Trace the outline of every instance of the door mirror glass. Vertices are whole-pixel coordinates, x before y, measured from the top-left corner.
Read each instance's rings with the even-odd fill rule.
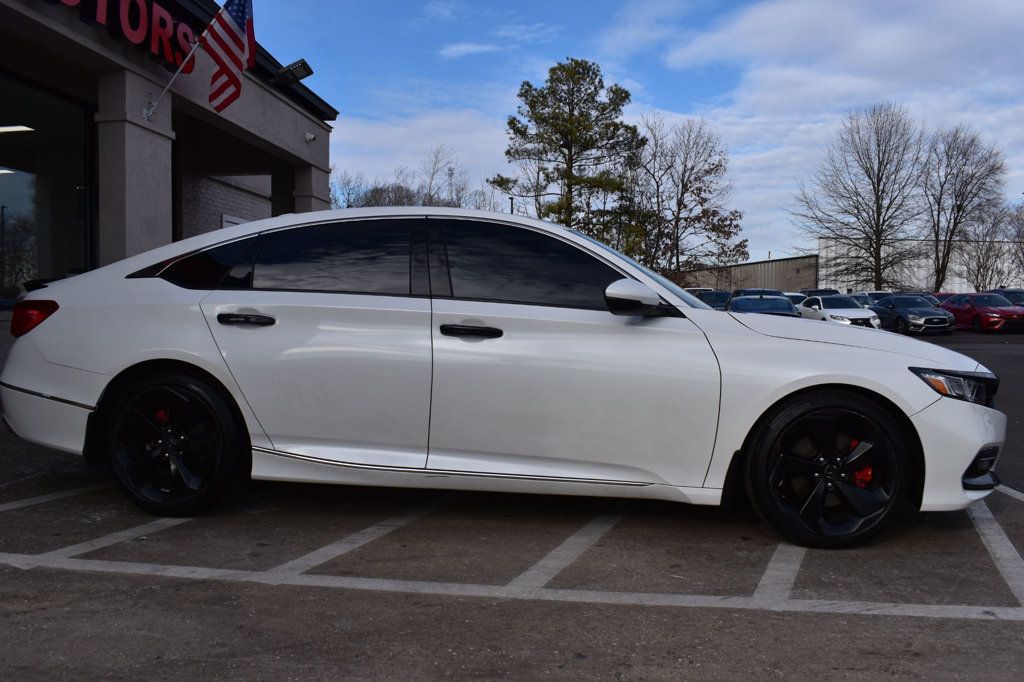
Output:
[[[615,281],[608,285],[605,291],[605,300],[608,310],[615,315],[634,316],[648,315],[656,311],[662,302],[659,295],[646,285],[635,280],[623,278]]]
[[[819,310],[821,309],[820,305],[816,304],[812,304],[810,307],[815,310]]]

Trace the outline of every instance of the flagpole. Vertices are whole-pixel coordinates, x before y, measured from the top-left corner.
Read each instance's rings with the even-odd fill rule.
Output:
[[[142,112],[142,117],[149,122],[160,101],[180,74],[188,62],[193,56],[200,46],[202,38],[206,32],[205,30],[197,40],[188,54],[178,67],[167,84],[156,98],[145,106]]]

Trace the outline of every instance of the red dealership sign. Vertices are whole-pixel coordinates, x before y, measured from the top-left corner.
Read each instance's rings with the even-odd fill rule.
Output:
[[[81,20],[104,26],[113,37],[149,52],[153,58],[175,68],[181,64],[191,49],[196,39],[195,31],[189,24],[175,16],[176,6],[173,1],[161,3],[153,0],[49,0],[70,7],[78,7]],[[192,72],[193,64],[191,60],[182,70],[186,74]]]

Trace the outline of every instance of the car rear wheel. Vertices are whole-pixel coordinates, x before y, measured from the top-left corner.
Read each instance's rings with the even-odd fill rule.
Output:
[[[903,498],[909,472],[907,449],[899,426],[885,410],[860,394],[837,390],[809,393],[795,398],[778,409],[753,434],[746,472],[748,494],[762,518],[793,542],[810,547],[837,548],[858,544],[878,533],[891,519]]]
[[[166,516],[187,516],[195,514],[215,503],[229,490],[248,476],[248,436],[231,407],[218,390],[199,377],[184,373],[161,373],[136,382],[118,395],[109,409],[104,431],[105,449],[118,486],[133,502],[147,511]]]

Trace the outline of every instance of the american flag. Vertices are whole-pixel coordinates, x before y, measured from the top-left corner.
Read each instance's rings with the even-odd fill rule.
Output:
[[[218,66],[211,78],[210,105],[219,113],[235,101],[241,95],[241,75],[244,70],[255,65],[256,44],[254,34],[252,0],[227,0],[200,38],[202,46]]]

